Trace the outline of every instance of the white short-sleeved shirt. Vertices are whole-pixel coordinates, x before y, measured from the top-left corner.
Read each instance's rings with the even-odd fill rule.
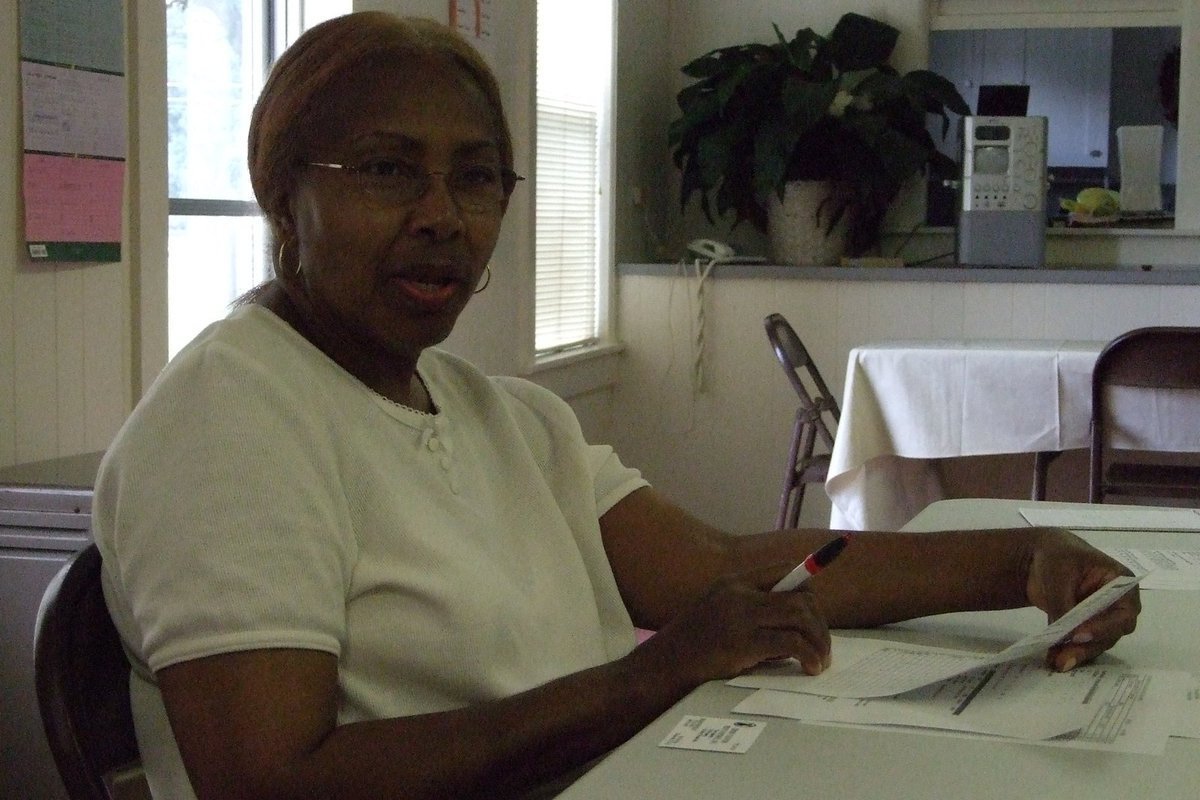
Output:
[[[167,797],[191,795],[152,675],[167,665],[223,652],[274,647],[316,648],[339,656],[339,723],[451,709],[506,696],[623,655],[634,646],[634,632],[601,542],[598,517],[645,482],[607,447],[587,445],[569,406],[543,388],[519,379],[486,377],[461,360],[434,348],[423,353],[417,367],[438,411],[429,416],[395,404],[371,391],[265,308],[247,305],[205,331],[167,367],[122,429],[101,465],[94,506],[94,534],[103,556],[105,596],[134,663],[133,705],[149,779]]]

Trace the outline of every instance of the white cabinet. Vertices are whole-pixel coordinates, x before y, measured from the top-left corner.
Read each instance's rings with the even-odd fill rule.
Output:
[[[36,798],[40,800],[67,800],[49,750],[36,700],[33,671],[33,637],[35,620],[45,588],[70,556],[90,541],[92,486],[100,455],[96,453],[0,469],[0,642],[0,760],[0,798]]]
[[[1108,28],[1078,28],[1074,29],[1033,29],[1011,32],[1021,34],[1024,39],[1023,51],[1026,79],[1031,88],[1028,114],[1049,118],[1048,147],[1048,164],[1052,167],[1107,167],[1109,158],[1110,87],[1112,67],[1112,30]]]
[[[1112,56],[1112,31],[1108,28],[1076,28],[1072,29],[1010,29],[935,31],[931,38],[930,67],[953,81],[971,108],[976,111],[980,84],[1026,84],[1030,86],[1028,114],[1048,117],[1048,164],[1052,167],[1108,167],[1109,130],[1109,91]],[[942,150],[957,160],[961,144],[956,134],[948,137]]]

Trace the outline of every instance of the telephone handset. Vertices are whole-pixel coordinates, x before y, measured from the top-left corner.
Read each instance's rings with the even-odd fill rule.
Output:
[[[736,255],[734,249],[728,244],[712,239],[701,238],[691,241],[688,245],[688,251],[698,258],[709,260],[725,260]]]
[[[737,263],[745,264],[750,263],[765,263],[765,258],[757,256],[739,256],[729,244],[712,239],[700,238],[690,242],[687,248],[690,255],[699,260],[728,264]]]

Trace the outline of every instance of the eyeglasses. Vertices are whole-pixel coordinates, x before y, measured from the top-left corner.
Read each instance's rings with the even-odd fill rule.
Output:
[[[371,158],[358,165],[304,161],[303,166],[342,170],[356,180],[365,195],[383,208],[393,208],[414,203],[428,192],[434,175],[441,175],[455,203],[461,211],[471,213],[487,213],[499,210],[518,182],[525,179],[507,167],[483,163],[464,164],[447,171],[430,171],[413,162],[395,158]]]

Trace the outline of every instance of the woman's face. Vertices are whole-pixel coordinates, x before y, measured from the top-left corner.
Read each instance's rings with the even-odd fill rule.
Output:
[[[335,108],[308,123],[329,131],[318,133],[306,160],[366,169],[366,174],[318,166],[301,167],[290,205],[301,275],[286,278],[299,293],[309,336],[343,366],[372,383],[363,373],[397,364],[411,368],[422,350],[445,339],[479,282],[497,240],[508,196],[482,207],[462,208],[447,182],[453,170],[458,186],[469,184],[476,171],[503,168],[493,116],[481,92],[460,69],[441,60],[407,61],[404,66],[365,71],[342,83]],[[419,176],[432,171],[426,191],[406,200],[387,190],[389,176],[401,170]]]

